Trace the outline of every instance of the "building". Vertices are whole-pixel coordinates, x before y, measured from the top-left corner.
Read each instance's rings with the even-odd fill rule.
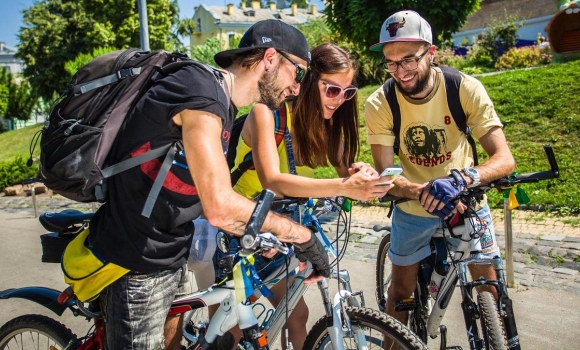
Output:
[[[308,9],[297,8],[295,3],[288,8],[282,8],[284,1],[279,5],[275,2],[269,2],[269,8],[260,8],[260,1],[252,1],[252,7],[235,7],[232,3],[225,6],[208,6],[203,4],[195,8],[193,18],[197,23],[194,34],[190,38],[190,45],[192,46],[204,44],[207,39],[215,37],[220,38],[222,49],[229,49],[230,39],[237,35],[240,36],[252,25],[257,21],[269,19],[277,19],[294,26],[305,23],[314,18],[324,17],[324,14],[316,10],[316,5],[312,4]]]
[[[15,47],[6,46],[4,42],[0,42],[0,67],[5,69],[9,69],[14,76],[22,72],[24,63],[21,59],[15,57],[17,50]]]
[[[473,40],[486,30],[487,27],[493,19],[504,19],[506,12],[508,15],[515,14],[518,20],[517,24],[523,24],[517,33],[520,41],[535,43],[538,38],[538,34],[547,37],[546,27],[558,9],[554,0],[481,0],[480,9],[469,16],[463,28],[458,32],[452,35],[454,46],[460,46],[466,37],[472,45]]]

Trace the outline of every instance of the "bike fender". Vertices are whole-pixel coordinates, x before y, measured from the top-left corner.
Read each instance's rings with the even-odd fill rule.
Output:
[[[70,302],[65,305],[60,304],[57,299],[61,292],[53,289],[42,287],[23,287],[25,288],[7,289],[9,290],[0,291],[0,299],[19,298],[29,300],[37,303],[52,311],[60,317],[69,306]]]

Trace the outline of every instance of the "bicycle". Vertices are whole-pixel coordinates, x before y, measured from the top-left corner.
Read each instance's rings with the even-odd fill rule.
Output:
[[[275,339],[281,330],[286,310],[291,311],[296,302],[306,289],[302,281],[312,270],[311,265],[304,271],[298,271],[289,289],[288,296],[268,318],[263,324],[259,325],[251,303],[247,300],[236,304],[234,281],[229,278],[224,282],[174,301],[168,315],[187,313],[183,334],[183,343],[186,349],[208,349],[215,340],[238,323],[243,331],[241,346],[245,349],[269,349],[268,338]],[[396,320],[375,310],[365,308],[362,293],[352,293],[347,270],[331,271],[331,278],[337,279],[342,287],[331,302],[328,291],[328,282],[324,280],[318,283],[327,314],[317,322],[308,334],[304,349],[365,349],[382,346],[384,339],[390,339],[404,349],[427,349],[418,337]],[[93,326],[86,336],[78,337],[63,324],[49,317],[38,315],[24,315],[11,320],[0,328],[0,349],[11,348],[25,349],[32,343],[54,349],[103,349],[105,329],[97,302],[80,303],[69,290],[61,291],[43,287],[27,287],[0,291],[0,299],[21,298],[36,302],[61,315],[68,309],[75,315],[93,321]],[[272,203],[273,192],[265,190],[260,197],[240,243],[245,253],[257,253],[274,248],[285,254],[292,255],[292,250],[269,235],[257,234]],[[57,225],[52,219],[52,228],[84,225],[85,217],[81,220],[73,214],[63,219],[57,216]],[[219,305],[217,312],[209,321],[201,310],[210,305]],[[295,258],[291,258],[292,265],[297,263]],[[293,200],[286,200],[285,205]]]
[[[504,178],[463,191],[458,198],[470,208],[462,215],[458,214],[453,218],[445,222],[445,228],[435,233],[431,240],[432,254],[420,262],[417,285],[411,298],[395,302],[395,311],[409,311],[408,325],[426,344],[429,337],[434,339],[441,334],[440,349],[447,349],[446,326],[441,323],[447,307],[457,284],[461,293],[462,307],[470,349],[521,349],[511,300],[509,297],[501,258],[496,256],[493,260],[482,258],[480,251],[472,251],[471,241],[478,243],[481,226],[477,224],[477,217],[474,209],[485,193],[492,189],[503,191],[519,184],[530,183],[557,178],[560,172],[551,145],[545,145],[544,149],[551,170],[516,175]],[[376,269],[376,295],[380,309],[384,312],[390,279],[391,263],[388,256],[390,245],[390,233],[386,233],[382,239],[378,249]],[[498,280],[487,280],[482,278],[470,281],[467,276],[467,269],[470,264],[485,265],[492,264]],[[499,297],[497,302],[489,291],[480,291],[474,300],[473,289],[480,286],[491,286],[496,290]],[[450,245],[450,238],[460,239],[456,248]],[[374,231],[390,230],[387,226],[376,225]],[[394,196],[388,199],[397,200]],[[462,349],[456,346],[451,349]]]

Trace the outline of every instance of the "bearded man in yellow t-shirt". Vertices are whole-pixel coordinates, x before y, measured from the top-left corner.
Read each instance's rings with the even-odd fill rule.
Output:
[[[465,135],[455,124],[449,107],[442,70],[432,64],[436,49],[432,42],[431,26],[415,11],[406,10],[395,13],[385,21],[381,29],[380,42],[370,48],[374,51],[382,51],[384,65],[392,76],[400,109],[399,156],[403,173],[395,181],[395,186],[387,193],[412,200],[396,205],[393,212],[389,256],[393,264],[391,284],[388,291],[386,312],[406,324],[407,313],[394,311],[394,301],[412,296],[416,283],[420,261],[431,254],[429,243],[432,235],[442,226],[443,220],[458,211],[462,213],[467,208],[461,203],[454,204],[453,199],[463,188],[489,182],[513,173],[515,163],[506,141],[499,118],[489,97],[482,84],[474,78],[460,73],[459,99],[466,118],[467,125],[490,158],[482,164],[475,166],[471,148]],[[366,100],[365,115],[368,132],[368,140],[376,168],[379,172],[394,165],[394,148],[393,115],[381,86]],[[477,213],[480,220],[487,228],[481,240],[481,253],[489,257],[500,256],[487,203],[482,203]],[[493,268],[489,266],[474,266],[471,271],[472,276],[495,279]]]

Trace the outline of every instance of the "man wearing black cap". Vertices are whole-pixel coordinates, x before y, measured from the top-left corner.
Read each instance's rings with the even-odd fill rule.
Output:
[[[387,192],[392,195],[412,200],[394,206],[389,257],[392,263],[391,281],[386,302],[387,313],[406,323],[407,312],[395,312],[394,301],[410,297],[416,285],[419,262],[431,254],[430,238],[442,225],[442,221],[458,211],[462,213],[466,207],[461,203],[454,203],[454,199],[465,186],[476,186],[508,175],[514,171],[515,163],[502,130],[502,125],[482,84],[474,78],[446,68],[458,77],[458,96],[447,95],[445,71],[432,65],[436,49],[432,42],[431,26],[417,12],[406,10],[393,14],[382,24],[379,42],[371,47],[372,51],[383,52],[383,65],[391,74],[395,99],[388,99],[382,87],[369,96],[365,105],[368,139],[376,169],[380,171],[394,165],[395,143],[398,138],[398,155],[404,172],[394,182],[395,186]],[[477,209],[477,222],[480,236],[473,248],[489,258],[499,254],[489,208],[486,202],[482,201]],[[468,127],[490,158],[477,166],[466,133],[457,126],[448,101],[458,97]],[[476,279],[482,276],[493,279],[495,274],[491,266],[478,266],[470,265],[471,274]],[[394,100],[399,107],[399,132],[395,135],[394,120]],[[429,286],[435,295],[439,286]]]
[[[289,96],[297,94],[310,60],[307,41],[298,30],[280,21],[268,20],[256,23],[243,36],[239,48],[218,53],[214,59],[224,70],[213,72],[198,65],[190,65],[158,81],[137,104],[111,152],[112,164],[169,143],[182,141],[183,149],[177,154],[149,217],[141,217],[141,210],[162,163],[162,158],[153,160],[112,177],[108,183],[109,201],[100,207],[91,223],[90,239],[96,253],[106,260],[129,270],[127,274],[107,287],[99,297],[105,318],[107,349],[146,349],[179,348],[180,336],[173,337],[170,331],[164,341],[164,322],[168,330],[178,331],[182,323],[179,317],[167,317],[171,302],[186,291],[188,274],[186,264],[194,230],[192,220],[203,213],[211,224],[234,234],[241,236],[255,204],[233,191],[225,156],[237,107],[260,101],[274,110]],[[281,241],[293,243],[299,259],[311,261],[316,272],[310,279],[316,280],[329,275],[328,256],[318,248],[309,229],[274,213],[269,213],[261,230],[273,232]]]

